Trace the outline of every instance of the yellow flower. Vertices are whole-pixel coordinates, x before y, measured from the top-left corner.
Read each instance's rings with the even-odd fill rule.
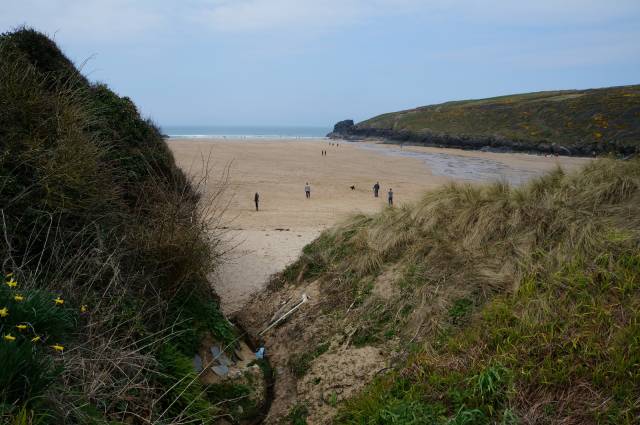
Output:
[[[62,352],[63,352],[64,348],[63,346],[56,344],[55,344],[50,347],[57,351]]]
[[[55,300],[54,298],[54,302],[56,305],[60,305],[64,304],[64,300],[59,297],[58,296]]]
[[[5,308],[0,309],[0,317],[7,317],[9,315],[9,311],[8,311],[7,307],[3,307]]]
[[[25,330],[27,329],[27,325],[21,324],[20,325],[16,325],[16,328],[21,331]]]
[[[6,285],[10,287],[11,288],[15,288],[17,285],[17,281],[15,281],[12,277],[7,283],[6,281]]]
[[[4,340],[11,342],[15,340],[16,338],[10,334],[6,334],[5,336],[4,334]]]
[[[14,298],[15,301],[20,302],[24,300],[24,297],[21,295],[15,295]]]
[[[35,343],[36,342],[40,341],[41,337],[40,339],[40,336],[35,336],[35,337],[31,339],[31,342]]]
[[[86,310],[88,310],[86,305],[82,305],[80,309],[81,313],[84,313],[88,311]]]

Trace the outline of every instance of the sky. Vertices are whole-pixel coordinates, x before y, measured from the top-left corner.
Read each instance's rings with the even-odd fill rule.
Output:
[[[0,31],[5,32],[25,24],[50,35],[91,80],[106,83],[118,94],[132,98],[143,114],[161,125],[288,125],[332,126],[338,120],[350,118],[359,121],[382,113],[453,100],[479,98],[530,91],[600,87],[640,83],[640,0],[232,0],[0,0]]]

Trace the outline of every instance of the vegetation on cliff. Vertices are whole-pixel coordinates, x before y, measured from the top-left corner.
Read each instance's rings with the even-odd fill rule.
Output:
[[[615,152],[627,154],[638,151],[640,143],[640,85],[598,89],[557,91],[530,93],[475,100],[456,101],[385,114],[363,121],[352,127],[336,129],[336,134],[359,136],[377,136],[418,143],[448,145],[458,147],[479,148],[485,146],[501,147],[519,150],[551,152],[590,155],[594,153]]]
[[[220,312],[206,279],[217,261],[207,223],[200,217],[212,205],[202,199],[196,186],[178,169],[156,126],[141,117],[131,100],[117,95],[102,84],[90,83],[47,36],[27,28],[0,35],[0,365],[0,423],[209,423],[224,412],[222,405],[208,397],[193,371],[192,356],[206,334],[228,345],[235,340],[234,330]]]
[[[435,424],[596,423],[631,424],[640,421],[640,189],[640,159],[628,161],[600,160],[571,175],[557,170],[522,187],[511,187],[504,183],[488,185],[453,184],[428,193],[417,204],[386,209],[375,215],[357,215],[324,233],[304,250],[303,256],[284,273],[283,280],[301,286],[313,281],[320,285],[319,313],[305,312],[304,329],[314,329],[318,341],[332,341],[330,352],[351,347],[375,346],[387,354],[392,369],[374,379],[358,396],[340,401],[336,424]]]

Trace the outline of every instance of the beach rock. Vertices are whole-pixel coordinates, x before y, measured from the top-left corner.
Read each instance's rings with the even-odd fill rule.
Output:
[[[344,120],[337,123],[334,126],[333,132],[329,133],[326,137],[333,138],[339,138],[344,135],[349,135],[351,131],[355,126],[354,121],[350,119]]]

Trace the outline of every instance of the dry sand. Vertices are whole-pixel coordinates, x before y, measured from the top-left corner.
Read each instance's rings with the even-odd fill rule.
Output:
[[[519,181],[550,170],[559,165],[567,169],[574,169],[590,160],[581,158],[549,157],[521,154],[505,154],[420,147],[339,142],[339,146],[331,146],[327,140],[197,139],[172,139],[168,143],[179,165],[189,174],[197,178],[209,174],[206,190],[211,195],[226,185],[225,193],[216,202],[226,207],[223,226],[229,229],[224,236],[226,246],[234,248],[214,278],[215,289],[221,297],[223,309],[228,315],[238,311],[253,293],[264,287],[270,275],[282,269],[299,255],[302,247],[314,239],[321,231],[354,212],[374,212],[385,206],[387,189],[393,188],[395,205],[417,200],[423,192],[461,177],[476,180],[505,179]],[[371,188],[376,181],[381,182],[380,198],[373,197]],[[253,201],[255,191],[260,193],[260,211],[256,213]],[[304,186],[307,181],[311,187],[311,199],[305,199]],[[327,150],[327,156],[320,155],[323,149]]]

